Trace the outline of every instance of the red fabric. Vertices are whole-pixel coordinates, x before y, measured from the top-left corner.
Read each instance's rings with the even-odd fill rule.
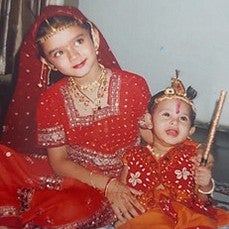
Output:
[[[224,211],[214,208],[209,201],[205,202],[199,199],[195,191],[195,184],[193,176],[193,165],[190,159],[196,155],[196,150],[197,144],[192,141],[188,140],[181,144],[173,148],[160,158],[158,159],[154,157],[147,147],[142,146],[138,146],[128,151],[124,156],[124,163],[128,165],[129,169],[127,180],[129,186],[142,191],[144,194],[139,197],[140,202],[144,205],[147,210],[146,214],[138,217],[125,224],[121,228],[134,228],[138,229],[156,226],[163,226],[159,228],[174,228],[178,229],[189,228],[217,228],[217,225],[229,225],[228,213]],[[222,215],[218,214],[219,210]]]
[[[7,145],[21,153],[44,153],[36,145],[36,126],[35,117],[37,102],[40,95],[43,92],[47,89],[48,75],[48,70],[45,66],[42,72],[42,65],[39,59],[38,51],[36,45],[35,39],[38,26],[48,17],[56,15],[68,15],[82,20],[86,18],[78,9],[68,6],[46,6],[43,10],[40,16],[36,20],[25,38],[20,50],[20,57],[18,69],[19,69],[15,91],[7,112],[4,124],[1,143]],[[102,34],[100,32],[100,43],[98,59],[100,63],[109,68],[120,68],[119,64],[109,48]],[[38,87],[38,83],[42,83],[42,87]],[[41,80],[41,74],[43,79]]]

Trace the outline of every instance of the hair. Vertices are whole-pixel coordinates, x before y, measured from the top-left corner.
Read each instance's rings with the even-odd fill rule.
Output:
[[[157,104],[156,101],[158,98],[164,95],[164,91],[159,91],[158,93],[151,97],[150,101],[148,105],[148,110],[150,114],[153,114],[153,112]],[[190,115],[191,127],[193,127],[195,125],[196,113],[193,109],[190,104],[188,104],[190,107]],[[193,89],[195,91],[195,95],[196,97],[197,92]]]
[[[86,21],[81,21],[73,17],[61,15],[57,15],[57,16],[50,17],[43,21],[40,25],[36,35],[37,47],[38,47],[39,55],[45,58],[45,54],[44,54],[42,46],[42,41],[41,43],[42,38],[47,39],[54,33],[53,30],[57,30],[61,31],[64,28],[66,28],[75,24],[88,31],[89,34],[92,40],[91,25],[91,23],[85,20]]]

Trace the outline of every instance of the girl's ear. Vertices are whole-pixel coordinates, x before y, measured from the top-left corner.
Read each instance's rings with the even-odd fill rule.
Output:
[[[43,57],[40,57],[40,61],[44,64],[48,66],[48,68],[49,68],[54,71],[58,71],[56,67],[48,61]]]
[[[191,137],[192,133],[193,135],[196,129],[194,126],[190,128],[189,133],[189,137],[190,135]]]
[[[97,29],[93,27],[92,28],[91,30],[93,42],[96,52],[98,50],[100,43],[99,33]]]

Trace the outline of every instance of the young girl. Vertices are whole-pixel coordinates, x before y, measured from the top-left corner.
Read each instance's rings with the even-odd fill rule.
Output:
[[[137,146],[129,150],[124,156],[124,162],[128,167],[128,173],[127,182],[129,186],[145,193],[137,198],[148,212],[133,219],[119,227],[124,229],[159,228],[184,229],[187,228],[216,228],[223,225],[229,225],[229,214],[213,207],[210,196],[213,192],[214,188],[214,181],[211,174],[211,166],[199,166],[201,155],[197,154],[199,146],[200,145],[188,138],[195,132],[194,122],[196,114],[192,100],[196,95],[196,91],[190,87],[186,91],[181,81],[177,77],[172,79],[172,85],[152,97],[149,107],[149,111],[152,116],[152,130],[154,138],[152,143],[145,146]]]
[[[149,89],[144,79],[138,75],[121,70],[100,33],[77,9],[70,7],[48,6],[37,19],[22,46],[20,60],[18,82],[13,99],[10,105],[2,141],[10,147],[2,145],[0,149],[0,184],[1,188],[0,209],[0,225],[16,227],[67,228],[96,228],[111,224],[117,220],[123,223],[145,211],[136,198],[140,192],[120,182],[119,178],[123,167],[122,156],[126,150],[140,143],[138,123],[144,114],[150,97]],[[49,70],[60,72],[64,78],[48,88],[48,76]],[[35,147],[35,127],[37,131],[37,141],[39,146],[47,150],[48,158],[44,155],[36,153],[41,151]],[[11,148],[28,155],[18,154]],[[113,177],[118,178],[111,183]]]

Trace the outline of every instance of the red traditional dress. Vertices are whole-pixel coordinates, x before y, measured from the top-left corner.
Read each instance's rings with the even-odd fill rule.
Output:
[[[147,147],[143,146],[137,146],[127,152],[124,156],[124,163],[128,165],[129,169],[127,181],[129,186],[142,191],[144,194],[139,197],[140,202],[144,205],[147,210],[145,214],[135,218],[127,223],[121,226],[120,229],[125,229],[166,228],[176,229],[197,228],[216,228],[220,225],[229,225],[229,214],[219,209],[214,208],[210,201],[203,202],[197,195],[195,191],[195,184],[193,176],[194,171],[193,164],[190,159],[196,155],[197,144],[190,140],[188,140],[183,143],[173,148],[166,153],[161,158],[157,159]]]
[[[68,90],[69,86],[68,80],[64,78],[49,88],[49,69],[40,62],[36,41],[36,34],[40,24],[46,19],[55,15],[64,15],[76,18],[82,21],[86,20],[85,16],[76,8],[68,6],[48,6],[42,10],[41,15],[37,18],[26,37],[20,50],[20,57],[17,83],[13,97],[8,110],[4,124],[4,130],[1,141],[0,150],[0,225],[11,226],[17,228],[36,228],[36,226],[43,228],[95,228],[112,223],[114,219],[113,212],[103,193],[77,180],[55,176],[50,167],[47,158],[44,154],[45,148],[63,145],[68,145],[68,155],[70,159],[89,169],[108,176],[119,176],[122,166],[121,157],[127,149],[139,143],[138,121],[145,112],[150,96],[149,89],[144,79],[136,75],[119,70],[119,65],[101,33],[99,31],[100,39],[98,61],[107,68],[114,69],[109,82],[108,95],[108,105],[99,110],[92,116],[81,116],[74,105],[72,97]],[[37,122],[35,118],[37,105],[38,105]],[[44,93],[39,102],[39,96]],[[37,141],[43,147],[38,147]],[[38,135],[35,133],[38,128]]]
[[[144,79],[136,75],[119,70],[113,70],[109,83],[108,94],[108,106],[100,109],[94,115],[84,116],[80,116],[73,102],[69,82],[67,78],[61,80],[47,90],[41,97],[38,107],[37,119],[38,125],[38,143],[44,147],[52,147],[56,146],[67,145],[68,155],[71,160],[89,169],[108,176],[117,177],[119,176],[123,166],[122,157],[125,151],[135,145],[139,144],[139,134],[138,125],[139,119],[143,116],[150,97],[148,87]],[[45,227],[72,228],[94,228],[108,224],[113,222],[114,216],[109,204],[101,192],[81,182],[54,176],[48,164],[46,157],[35,158],[31,156],[19,155],[7,148],[1,152],[1,171],[5,171],[6,180],[4,186],[9,186],[12,194],[17,187],[17,194],[14,193],[15,198],[12,205],[8,205],[7,208],[1,207],[2,211],[6,210],[6,215],[10,208],[14,210],[13,214],[19,214],[22,219],[22,225],[37,225]],[[14,171],[15,174],[12,179],[10,172]],[[9,181],[13,180],[9,185]],[[16,201],[18,197],[20,201]]]

